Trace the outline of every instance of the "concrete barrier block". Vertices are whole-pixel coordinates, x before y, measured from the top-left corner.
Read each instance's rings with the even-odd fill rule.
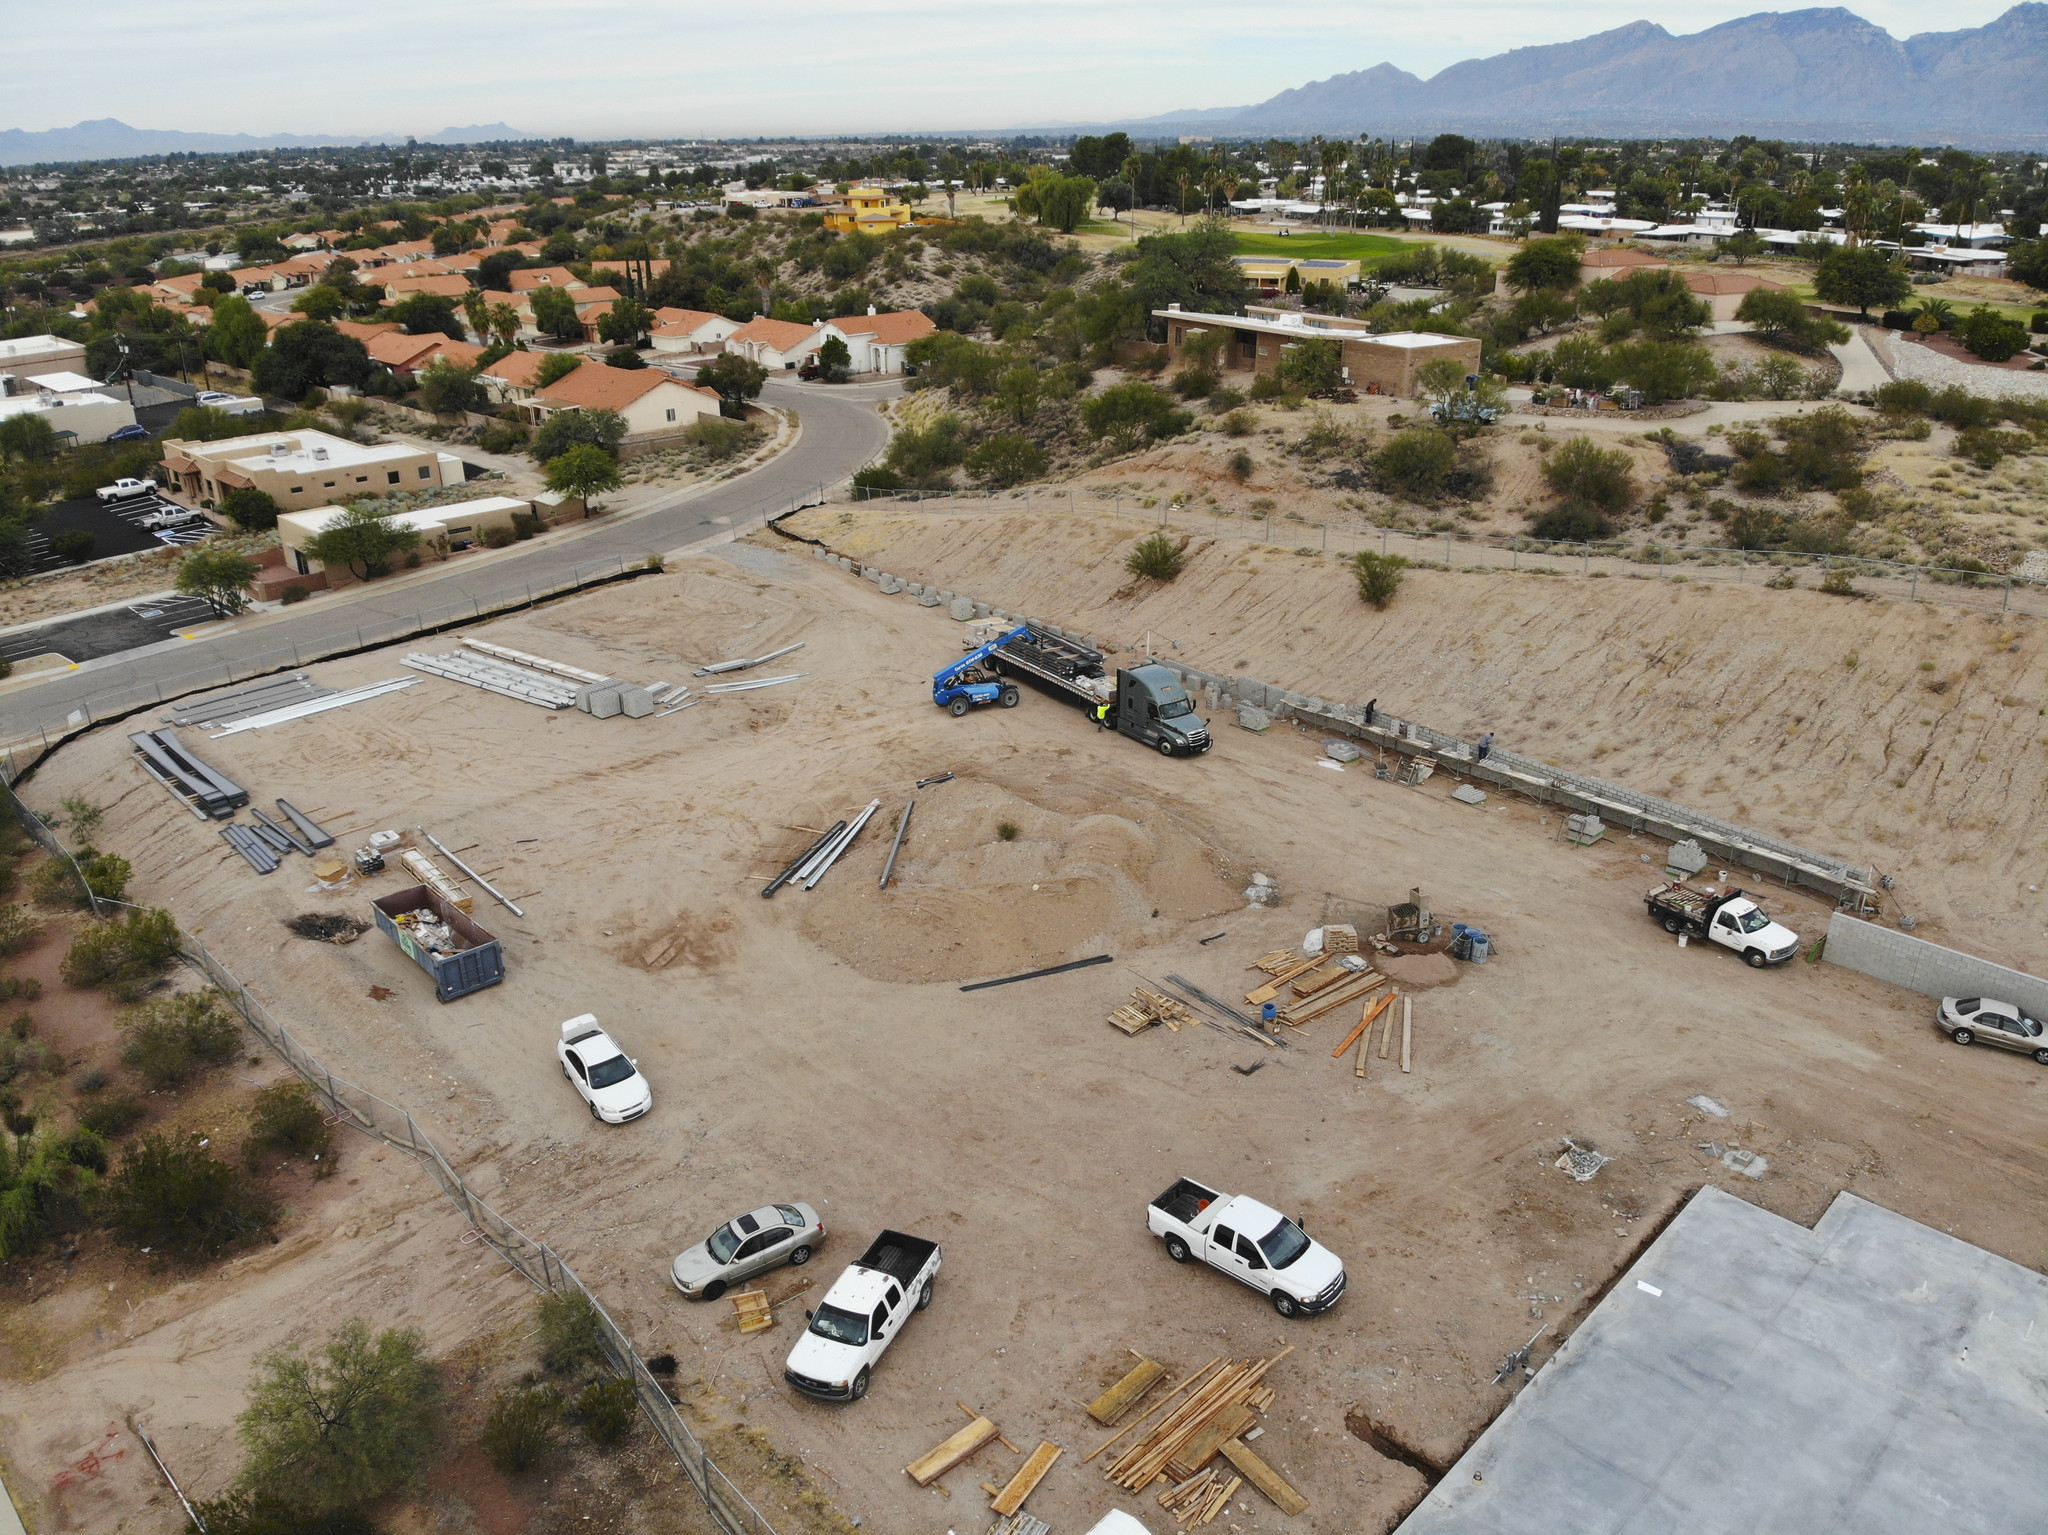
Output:
[[[937,608],[941,603],[938,593],[927,589],[918,595],[919,606]]]
[[[652,714],[655,709],[654,701],[648,689],[636,685],[620,689],[618,697],[621,712],[628,718],[641,718]]]
[[[595,686],[588,695],[588,712],[599,719],[614,717],[622,712],[621,696],[622,688],[616,684],[605,686]]]
[[[1346,763],[1360,760],[1363,754],[1358,746],[1353,742],[1339,738],[1334,738],[1321,741],[1322,750],[1326,756],[1341,763]]]
[[[1247,704],[1237,708],[1237,720],[1240,727],[1256,732],[1263,732],[1271,729],[1275,722],[1273,716],[1264,709]]]
[[[915,582],[905,582],[904,589],[910,594],[916,596],[922,596],[925,589],[922,584]]]
[[[891,575],[882,575],[879,579],[878,585],[881,592],[886,595],[893,595],[902,593],[905,587],[903,582]]]
[[[974,604],[963,598],[955,597],[949,605],[949,613],[954,620],[965,622],[980,616],[976,610],[978,605]]]
[[[988,604],[976,601],[971,603],[972,615],[973,619],[987,619],[992,615]]]

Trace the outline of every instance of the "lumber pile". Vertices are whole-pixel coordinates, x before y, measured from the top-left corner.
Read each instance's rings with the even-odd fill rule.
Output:
[[[1282,1006],[1277,1015],[1279,1021],[1298,1028],[1327,1012],[1362,999],[1370,992],[1387,983],[1386,978],[1372,969],[1356,971],[1344,971],[1344,978],[1319,987],[1316,991]]]
[[[1324,953],[1333,956],[1360,952],[1360,939],[1356,926],[1352,924],[1329,924],[1324,927]]]
[[[731,1298],[738,1320],[739,1329],[742,1334],[749,1334],[768,1329],[775,1323],[772,1307],[765,1292],[760,1290],[749,1290],[734,1294]]]
[[[1044,1440],[1001,1490],[994,1497],[991,1504],[992,1510],[1003,1517],[1018,1513],[1023,1503],[1036,1488],[1063,1452],[1062,1447]]]
[[[987,1535],[1049,1535],[1051,1527],[1049,1523],[1021,1511],[1013,1515],[998,1519],[988,1530]]]
[[[1252,962],[1251,968],[1259,969],[1270,976],[1277,977],[1284,971],[1300,963],[1302,957],[1290,948],[1269,953]]]
[[[1155,1024],[1162,1023],[1176,1032],[1183,1026],[1198,1021],[1190,1009],[1178,1001],[1145,987],[1138,987],[1133,990],[1130,1002],[1111,1012],[1106,1021],[1128,1035],[1133,1035]]]
[[[1272,1366],[1294,1350],[1291,1345],[1270,1358],[1256,1361],[1216,1360],[1192,1377],[1183,1389],[1160,1403],[1153,1411],[1179,1400],[1151,1429],[1105,1466],[1105,1475],[1116,1484],[1135,1493],[1167,1473],[1169,1463],[1183,1468],[1189,1476],[1202,1469],[1220,1450],[1225,1439],[1212,1436],[1220,1420],[1249,1426],[1250,1415],[1245,1406]]]
[[[1158,1500],[1182,1527],[1189,1528],[1207,1524],[1222,1511],[1243,1481],[1242,1476],[1224,1474],[1213,1470],[1205,1470],[1160,1494]]]
[[[1114,1427],[1166,1374],[1165,1366],[1154,1360],[1141,1356],[1138,1364],[1088,1406],[1089,1416],[1106,1427]]]

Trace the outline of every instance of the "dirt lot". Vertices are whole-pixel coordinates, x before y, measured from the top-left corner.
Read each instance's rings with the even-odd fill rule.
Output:
[[[1291,1521],[1247,1491],[1227,1518],[1234,1530],[1387,1530],[1509,1397],[1493,1371],[1545,1323],[1538,1361],[1687,1194],[1708,1180],[1805,1222],[1845,1188],[2032,1266],[2048,1262],[2039,1209],[2048,1072],[2019,1057],[1950,1048],[1928,1026],[1928,1003],[1821,965],[1753,974],[1726,954],[1674,949],[1639,906],[1662,845],[1625,838],[1582,852],[1535,806],[1451,802],[1445,777],[1409,790],[1319,761],[1313,739],[1224,728],[1205,759],[1164,761],[1044,695],[956,721],[929,704],[929,673],[959,649],[959,625],[781,548],[749,544],[489,627],[492,639],[614,674],[678,679],[687,665],[801,641],[802,681],[639,722],[558,715],[440,681],[287,726],[208,743],[205,753],[264,800],[280,794],[352,831],[426,825],[522,902],[525,920],[477,902],[509,954],[505,986],[439,1007],[420,973],[375,933],[344,949],[293,938],[278,919],[399,888],[391,875],[332,899],[310,893],[303,863],[261,880],[131,766],[118,728],[68,746],[25,791],[39,808],[77,791],[112,804],[100,842],[135,861],[140,895],[173,907],[337,1072],[409,1107],[506,1215],[562,1251],[650,1352],[674,1351],[685,1387],[778,1527],[977,1532],[987,1521],[975,1486],[1018,1463],[998,1444],[923,1492],[900,1469],[981,1409],[1024,1451],[1042,1437],[1070,1447],[1029,1506],[1062,1530],[1082,1530],[1113,1503],[1168,1523],[1078,1462],[1105,1436],[1078,1408],[1141,1349],[1184,1370],[1293,1343],[1259,1447],[1312,1501]],[[925,550],[973,559],[958,583],[1021,606],[1056,581],[1070,621],[1135,637],[1148,625],[1186,639],[1188,660],[1300,685],[1388,653],[1393,630],[1439,609],[1488,655],[1439,655],[1382,705],[1436,716],[1513,704],[1515,737],[1655,740],[1603,765],[1649,789],[1706,756],[1809,831],[1836,791],[1776,725],[1777,699],[1706,731],[1701,697],[1753,698],[1745,672],[1668,691],[1654,662],[1660,633],[1715,654],[1668,590],[1612,583],[1612,610],[1565,611],[1571,587],[1421,578],[1384,621],[1328,608],[1342,578],[1302,560],[1211,555],[1165,597],[1123,596],[1111,546],[1026,526],[944,528]],[[24,1484],[45,1489],[124,1412],[143,1409],[205,1492],[232,1474],[227,1428],[252,1353],[356,1311],[418,1322],[440,1349],[482,1348],[523,1315],[522,1289],[390,1153],[361,1148],[280,1245],[235,1268],[167,1284],[133,1321],[76,1283],[61,1294],[81,1319],[13,1381],[0,1444]],[[1324,892],[1386,904],[1414,887],[1497,937],[1496,959],[1415,991],[1415,1071],[1329,1058],[1352,1019],[1327,1015],[1282,1053],[1202,1028],[1125,1037],[1101,1021],[1138,979],[1177,972],[1224,996],[1262,979],[1244,965],[1320,921]],[[943,1242],[940,1289],[850,1408],[812,1404],[778,1382],[797,1318],[743,1340],[722,1304],[686,1305],[666,1282],[665,1261],[735,1211],[796,1196],[817,1203],[833,1233],[817,1264],[770,1277],[771,1294],[821,1289],[883,1224]],[[1218,1274],[1175,1268],[1143,1228],[1144,1203],[1184,1172],[1295,1210],[1350,1265],[1352,1292],[1332,1315],[1290,1325]],[[1991,647],[1972,620],[1847,604],[1757,612],[1726,591],[1702,598],[1720,623],[1808,633],[1815,696],[1804,727],[1844,764],[1873,744],[1825,615],[1896,628],[1901,698],[1915,694],[1919,654],[1983,660],[1983,688],[2031,655]],[[551,1059],[557,1022],[590,1009],[615,1028],[653,1082],[655,1113],[629,1128],[594,1125]],[[871,834],[815,892],[755,893],[814,833],[879,795],[891,825],[915,778],[951,770],[957,779],[922,791],[896,886],[875,889],[887,837]],[[131,1458],[71,1527],[174,1530]],[[2019,808],[1971,835],[1980,871],[2039,841]],[[1116,964],[965,995],[959,982],[1102,952]],[[1551,1167],[1568,1134],[1616,1159],[1584,1185]],[[395,656],[366,656],[319,669],[336,686],[395,675]],[[1751,1182],[1696,1148],[1708,1142],[1763,1152],[1771,1171]],[[1929,749],[1977,750],[1951,693]],[[1247,909],[1238,894],[1251,870],[1281,882],[1281,909]],[[459,1489],[407,1528],[468,1530]],[[1826,914],[1795,896],[1773,908],[1807,934]],[[2012,927],[2003,958],[2039,959],[2038,928]],[[1487,668],[1525,652],[1545,662],[1503,686]],[[1985,904],[2020,909],[2009,875],[1979,882]],[[1711,1120],[1684,1101],[1705,1092],[1732,1110]],[[735,1437],[740,1422],[801,1468]]]

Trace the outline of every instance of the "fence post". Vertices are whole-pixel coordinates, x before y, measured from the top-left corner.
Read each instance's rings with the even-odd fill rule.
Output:
[[[2008,574],[2004,580],[2004,591],[2001,609],[2001,613],[2008,612],[2012,585],[2012,577]]]
[[[1388,527],[1382,526],[1382,552],[1383,556],[1388,553],[1390,533]]]
[[[1585,542],[1582,546],[1582,577],[1588,573],[1590,550],[1590,544]]]

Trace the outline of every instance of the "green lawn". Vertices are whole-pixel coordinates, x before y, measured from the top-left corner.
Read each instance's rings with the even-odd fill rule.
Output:
[[[1326,232],[1312,233],[1304,232],[1290,235],[1238,233],[1235,237],[1238,252],[1245,254],[1288,256],[1305,259],[1356,259],[1369,262],[1395,252],[1411,248],[1410,243],[1384,235]]]

